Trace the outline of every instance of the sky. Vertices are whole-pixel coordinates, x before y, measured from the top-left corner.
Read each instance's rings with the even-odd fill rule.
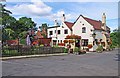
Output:
[[[24,16],[32,18],[32,20],[37,24],[37,28],[39,25],[40,27],[42,23],[46,23],[50,25],[48,26],[53,26],[54,22],[54,20],[56,20],[60,23],[62,15],[63,14],[65,14],[66,18],[66,21],[73,22],[76,20],[79,15],[82,15],[92,19],[98,20],[102,20],[102,13],[106,13],[106,18],[107,26],[108,26],[113,30],[117,28],[118,28],[118,2],[56,2],[58,1],[54,2],[49,2],[37,1],[34,1],[30,2],[6,2],[6,9],[10,10],[12,13],[12,17],[13,15],[16,19],[20,19],[19,18]]]

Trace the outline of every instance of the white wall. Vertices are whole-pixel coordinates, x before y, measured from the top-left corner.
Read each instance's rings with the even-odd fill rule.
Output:
[[[92,33],[91,28],[93,30],[94,29],[92,25],[91,25],[81,16],[74,25],[73,28],[73,34],[74,34],[78,35],[82,37],[82,39],[89,39],[89,43],[91,43],[92,45],[93,39],[92,35],[93,31]],[[82,33],[82,27],[86,27],[86,33]],[[84,25],[83,26],[83,24],[84,24]]]
[[[65,23],[63,23],[63,28],[62,26],[58,27],[57,26],[57,30],[60,30],[60,34],[55,33],[56,28],[52,28],[48,29],[47,33],[48,31],[48,38],[51,37],[52,37],[52,40],[57,40],[58,41],[58,39],[60,43],[62,39],[62,42],[65,40],[66,36],[71,34],[71,30],[67,27]],[[68,34],[64,34],[64,30],[67,29],[68,30]],[[51,31],[53,31],[53,35],[50,36],[49,33]],[[55,37],[57,36],[57,39]],[[57,34],[58,35],[56,35],[56,34]]]
[[[94,33],[95,31],[96,35],[95,39],[98,39],[98,43],[101,38],[103,42],[104,40],[104,38],[101,30],[95,30]]]

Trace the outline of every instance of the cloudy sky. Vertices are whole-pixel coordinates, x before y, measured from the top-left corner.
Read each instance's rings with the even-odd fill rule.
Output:
[[[58,20],[59,23],[61,20],[62,13],[63,15],[64,13],[66,17],[66,21],[74,22],[81,13],[84,16],[97,20],[101,20],[102,18],[102,13],[106,13],[107,19],[107,24],[111,29],[112,30],[118,27],[118,20],[117,22],[118,16],[118,3],[116,2],[45,2],[39,1],[35,2],[33,1],[31,2],[7,2],[6,5],[7,3],[6,9],[7,9],[13,12],[12,16],[13,16],[17,19],[18,19],[23,16],[30,17],[31,17],[34,22],[37,23],[37,26],[41,25],[42,23],[46,23],[50,25],[48,26],[52,26],[54,24],[54,20]]]

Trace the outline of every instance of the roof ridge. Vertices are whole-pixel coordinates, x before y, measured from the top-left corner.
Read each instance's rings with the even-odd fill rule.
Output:
[[[97,20],[86,17],[83,16],[84,18],[89,19],[94,21],[101,22],[101,20]]]
[[[66,21],[64,22],[73,23],[73,24],[75,23]]]

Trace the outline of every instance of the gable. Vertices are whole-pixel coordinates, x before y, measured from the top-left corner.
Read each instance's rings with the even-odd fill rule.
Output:
[[[94,29],[99,30],[104,30],[100,27],[102,26],[102,22],[99,20],[100,21],[95,20],[85,17],[82,15],[80,15],[74,23],[75,24],[78,20],[80,17],[84,17],[82,18],[85,19],[89,24],[93,26]]]

